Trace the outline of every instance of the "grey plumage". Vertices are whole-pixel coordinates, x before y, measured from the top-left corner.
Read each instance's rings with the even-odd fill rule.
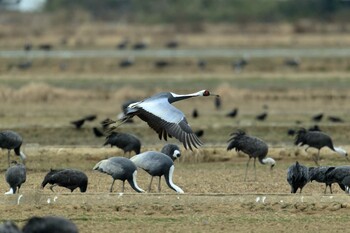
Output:
[[[334,169],[336,167],[326,166],[322,166],[318,167],[309,167],[309,182],[316,181],[320,183],[325,183],[325,188],[324,192],[326,195],[327,189],[328,186],[330,190],[330,193],[332,193],[332,182],[328,181],[326,175],[326,173]]]
[[[251,158],[254,158],[254,163],[255,181],[256,179],[256,167],[255,163],[257,158],[261,164],[270,164],[270,168],[272,169],[275,165],[275,160],[269,157],[267,157],[268,151],[268,146],[264,141],[259,138],[253,136],[247,135],[244,131],[240,130],[239,130],[229,135],[232,136],[228,141],[230,143],[228,144],[227,149],[228,151],[234,149],[238,152],[238,151],[242,151],[243,152],[249,156],[249,158],[246,165],[245,178],[244,177],[245,181],[247,176],[247,171],[249,164]]]
[[[58,186],[64,187],[71,190],[72,193],[76,188],[79,188],[81,192],[86,192],[88,184],[88,178],[85,173],[79,170],[73,169],[61,169],[55,170],[51,169],[47,174],[44,179],[41,185],[43,189],[47,184],[51,184],[50,188],[53,192],[53,187]]]
[[[131,134],[118,132],[111,132],[109,136],[106,137],[106,142],[105,140],[104,146],[107,145],[115,146],[123,150],[125,152],[124,153],[133,151],[137,154],[140,153],[141,147],[141,143],[139,139],[135,136]]]
[[[186,150],[188,148],[192,150],[192,146],[196,148],[202,145],[202,143],[194,133],[189,125],[185,116],[181,111],[174,107],[171,103],[193,97],[202,96],[211,96],[210,92],[206,90],[203,90],[192,94],[181,95],[170,92],[164,92],[160,93],[138,102],[129,105],[126,110],[126,113],[122,121],[123,122],[135,116],[137,116],[148,124],[158,135],[160,139],[164,138],[166,141],[168,136],[177,138],[184,146]],[[111,121],[107,121],[106,124],[116,123]]]
[[[52,216],[46,216],[44,217],[34,217],[30,218],[24,226],[23,229],[23,233],[78,233],[79,231],[76,225],[71,221],[67,219],[62,217]]]
[[[182,189],[173,183],[172,178],[174,170],[174,164],[172,159],[172,155],[167,155],[163,153],[154,151],[148,151],[143,153],[135,155],[131,159],[136,165],[136,166],[141,168],[151,175],[151,180],[148,189],[149,193],[150,192],[153,179],[154,175],[159,177],[158,188],[159,193],[161,190],[160,181],[163,174],[168,187],[179,193],[183,193]]]
[[[139,188],[136,181],[137,169],[136,165],[130,160],[126,158],[122,157],[111,157],[111,158],[104,160],[101,161],[94,166],[93,170],[97,170],[103,173],[109,174],[113,179],[113,181],[110,188],[110,192],[114,191],[113,190],[113,186],[116,179],[121,180],[123,181],[122,192],[124,192],[124,185],[125,181],[129,181],[128,182],[133,189],[137,192],[143,192],[145,191],[140,188]]]
[[[25,183],[26,179],[26,168],[23,164],[19,164],[15,163],[15,164],[8,168],[5,174],[6,182],[8,183],[10,187],[10,191],[5,194],[13,194],[20,191],[18,190],[20,189],[22,184]]]
[[[291,187],[291,193],[296,193],[299,188],[301,193],[304,186],[308,183],[309,179],[309,170],[306,166],[299,164],[298,160],[297,162],[289,167],[287,171],[287,180]]]
[[[326,178],[329,183],[338,183],[342,190],[345,191],[349,192],[350,182],[350,166],[338,166],[333,169],[328,171],[326,174]]]
[[[297,145],[301,146],[305,145],[309,146],[305,149],[306,151],[310,147],[316,148],[318,150],[318,154],[317,155],[314,159],[315,163],[319,166],[318,159],[319,161],[319,156],[321,148],[326,147],[327,147],[341,155],[346,157],[347,159],[347,152],[342,149],[338,147],[334,147],[331,137],[323,132],[317,131],[307,131],[306,129],[302,128],[297,133],[295,139],[295,145]]]
[[[24,163],[25,165],[26,156],[21,150],[21,146],[23,142],[23,140],[22,138],[17,132],[9,130],[5,130],[0,132],[0,148],[9,150],[8,151],[8,166],[10,166],[10,151],[13,150],[14,150],[15,154],[21,158],[23,164]]]
[[[174,161],[181,156],[181,152],[179,147],[175,144],[167,144],[162,148],[161,153],[168,155],[173,161]]]
[[[1,224],[0,225],[0,233],[20,233],[22,232],[17,226],[14,222],[11,221],[7,221]]]

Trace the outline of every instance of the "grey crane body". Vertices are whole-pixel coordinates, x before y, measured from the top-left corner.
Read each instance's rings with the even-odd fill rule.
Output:
[[[0,233],[22,233],[22,232],[14,222],[10,221],[7,221],[1,224],[0,225]]]
[[[107,136],[104,146],[107,145],[115,146],[123,150],[125,152],[124,153],[133,151],[137,154],[140,153],[141,147],[141,143],[139,139],[135,136],[131,134],[118,132],[110,132],[112,133],[108,136]]]
[[[43,217],[34,217],[30,218],[23,228],[23,233],[78,233],[79,231],[76,225],[71,221],[67,219],[62,217],[52,216],[47,216]]]
[[[308,183],[309,179],[309,170],[306,166],[302,165],[297,162],[296,163],[290,166],[287,171],[287,180],[291,187],[291,193],[296,193],[299,188],[301,193],[304,186]]]
[[[346,165],[344,166],[340,166],[333,168],[335,169],[329,170],[326,174],[326,178],[329,183],[338,183],[342,190],[345,191],[349,190],[350,184],[350,166],[346,166]]]
[[[136,165],[129,159],[122,157],[111,157],[111,158],[104,160],[101,161],[94,166],[93,170],[97,170],[103,173],[109,174],[114,179],[110,188],[110,192],[114,191],[113,190],[113,187],[115,180],[119,180],[123,181],[122,193],[123,191],[124,193],[124,185],[125,181],[129,181],[128,182],[133,189],[137,192],[143,192],[145,191],[140,188],[139,188],[136,181],[137,169]]]
[[[154,151],[148,151],[134,156],[130,159],[136,164],[136,166],[141,168],[151,175],[151,181],[148,189],[150,192],[153,177],[157,176],[159,177],[158,190],[160,193],[160,178],[164,175],[166,183],[167,183],[168,187],[179,193],[183,193],[182,189],[173,183],[172,178],[174,170],[174,163],[171,155],[167,155],[163,153]]]
[[[81,171],[73,169],[61,169],[55,170],[51,169],[47,174],[44,179],[41,185],[43,189],[47,184],[51,184],[50,188],[53,192],[53,187],[57,185],[69,189],[70,189],[72,193],[76,188],[79,188],[81,192],[86,192],[88,184],[88,178],[85,173]]]
[[[5,174],[6,181],[9,185],[10,186],[10,190],[4,194],[13,194],[17,192],[15,191],[19,192],[19,188],[20,190],[22,184],[26,182],[26,167],[22,164],[17,164],[17,163],[8,168]]]
[[[326,173],[327,173],[335,168],[336,167],[326,166],[321,166],[317,167],[309,167],[309,182],[316,181],[320,183],[325,183],[325,189],[324,193],[326,193],[327,189],[328,186],[330,190],[330,193],[332,193],[332,183],[334,182],[329,182],[331,181],[327,180]]]
[[[125,115],[122,119],[122,122],[126,121],[132,117],[137,116],[144,121],[158,134],[159,138],[167,140],[167,137],[174,137],[184,144],[185,149],[194,147],[196,148],[202,145],[202,143],[194,133],[189,125],[185,116],[182,112],[171,104],[171,103],[193,97],[202,96],[211,96],[210,92],[206,90],[203,90],[192,94],[181,95],[170,92],[164,92],[160,93],[138,102],[130,104],[127,108]]]
[[[270,164],[270,168],[272,169],[273,168],[275,164],[275,160],[269,157],[267,157],[268,149],[268,145],[262,140],[258,138],[253,136],[248,135],[243,131],[239,130],[234,133],[231,134],[232,137],[229,139],[229,143],[227,149],[227,150],[231,150],[234,149],[238,152],[239,151],[241,151],[248,155],[249,157],[248,161],[246,166],[245,179],[246,180],[248,166],[251,158],[254,158],[254,162],[255,180],[256,178],[256,172],[255,161],[258,157],[259,162],[262,164]]]
[[[5,130],[0,132],[0,148],[9,150],[8,151],[8,166],[10,166],[10,151],[13,150],[18,157],[19,155],[23,163],[25,163],[26,157],[26,156],[21,150],[21,146],[23,142],[23,140],[22,138],[17,132],[9,130]]]
[[[297,133],[295,139],[295,144],[300,146],[307,145],[306,151],[309,147],[317,148],[318,152],[317,156],[318,157],[314,158],[315,164],[319,166],[318,159],[319,161],[319,155],[321,148],[326,147],[327,147],[341,155],[347,158],[347,152],[342,149],[338,147],[334,147],[333,142],[330,136],[322,132],[318,131],[306,131],[308,130],[301,128]]]

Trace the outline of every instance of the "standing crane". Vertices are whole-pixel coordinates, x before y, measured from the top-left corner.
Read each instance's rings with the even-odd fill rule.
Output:
[[[21,158],[23,164],[25,164],[26,156],[21,150],[21,146],[23,142],[23,140],[22,138],[17,132],[9,130],[5,130],[0,132],[0,148],[9,150],[8,151],[8,165],[10,168],[10,151],[13,150],[14,150],[15,154]]]
[[[297,145],[301,146],[305,145],[309,146],[305,149],[306,152],[308,148],[312,147],[318,149],[318,151],[317,156],[313,158],[317,166],[319,166],[318,159],[319,161],[319,156],[321,148],[326,147],[327,147],[334,151],[340,155],[345,157],[348,161],[347,153],[345,150],[339,147],[334,147],[333,142],[330,136],[322,132],[318,131],[307,131],[307,130],[303,128],[298,131],[296,136],[295,139],[295,145]]]
[[[330,181],[328,181],[326,174],[330,172],[331,170],[335,169],[335,167],[327,166],[320,166],[318,167],[309,167],[309,181],[311,182],[315,180],[316,181],[320,183],[325,183],[326,186],[325,187],[324,193],[325,195],[327,191],[327,187],[329,187],[331,195],[333,193],[332,190],[332,182]]]
[[[259,162],[262,164],[268,164],[270,165],[270,169],[272,170],[276,163],[274,159],[267,157],[268,149],[268,145],[262,140],[256,137],[251,136],[247,135],[244,131],[240,130],[239,130],[229,135],[232,136],[228,141],[229,143],[227,149],[228,150],[230,150],[235,149],[238,153],[238,151],[242,151],[243,152],[249,156],[249,158],[246,165],[245,176],[244,180],[246,180],[248,167],[250,162],[251,158],[254,158],[254,163],[255,181],[256,179],[256,159],[258,158]]]
[[[177,138],[184,146],[186,150],[188,148],[192,150],[192,146],[196,148],[203,144],[200,140],[194,133],[189,125],[185,116],[180,110],[174,107],[171,103],[189,98],[201,96],[211,96],[215,94],[212,94],[207,90],[203,90],[198,92],[190,94],[177,94],[170,92],[164,92],[160,93],[138,102],[129,105],[126,110],[125,116],[121,119],[122,123],[121,124],[130,119],[136,115],[144,121],[159,135],[159,139],[164,138],[166,141],[168,136]],[[116,123],[115,121],[108,119],[103,123],[106,125]]]
[[[123,181],[122,190],[122,194],[124,191],[124,186],[126,179],[130,185],[135,191],[140,193],[145,191],[138,187],[136,180],[137,170],[137,169],[136,165],[129,159],[128,158],[120,157],[112,157],[110,158],[99,162],[94,166],[93,170],[97,170],[103,173],[109,174],[113,179],[113,181],[110,188],[110,192],[114,191],[113,190],[113,186],[115,182],[116,179],[121,180]]]
[[[7,170],[5,174],[6,181],[9,185],[10,186],[10,190],[4,194],[15,194],[17,190],[18,193],[22,184],[25,183],[26,179],[26,167],[22,164],[17,164],[17,162],[15,160],[14,163],[11,167],[10,166]]]

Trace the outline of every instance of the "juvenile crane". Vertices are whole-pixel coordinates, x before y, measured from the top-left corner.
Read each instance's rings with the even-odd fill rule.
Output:
[[[148,188],[148,192],[150,192],[153,179],[154,175],[159,177],[158,186],[158,192],[162,191],[161,190],[161,176],[164,175],[166,183],[167,183],[168,187],[179,193],[185,193],[181,188],[174,184],[172,179],[174,170],[174,163],[173,161],[177,158],[181,156],[180,151],[175,147],[167,145],[161,150],[168,153],[166,154],[160,152],[152,151],[148,151],[134,156],[130,159],[136,164],[136,166],[141,168],[151,175],[150,183]]]
[[[133,151],[137,154],[141,153],[140,152],[141,147],[141,143],[139,139],[135,136],[131,134],[118,132],[111,132],[111,134],[110,135],[106,137],[106,142],[105,140],[104,146],[107,145],[115,146],[123,150],[125,152],[124,153]]]
[[[116,179],[121,180],[123,181],[122,190],[122,194],[124,191],[124,185],[126,180],[134,190],[139,193],[144,192],[137,184],[136,179],[137,172],[137,168],[135,164],[129,159],[122,157],[112,157],[110,158],[99,162],[94,166],[93,170],[97,170],[103,173],[109,174],[113,179],[113,181],[110,188],[110,192],[114,191],[113,190],[113,186],[115,182]]]
[[[160,93],[138,102],[130,104],[127,108],[125,116],[121,119],[122,123],[135,116],[136,115],[144,121],[159,135],[159,139],[164,138],[166,141],[168,136],[177,138],[184,146],[186,150],[188,148],[192,150],[192,146],[196,148],[203,144],[200,140],[194,133],[189,125],[185,116],[182,112],[171,104],[177,101],[200,96],[209,96],[213,95],[208,90],[203,90],[198,92],[190,94],[177,94],[170,92],[164,92]],[[105,126],[116,122],[109,119],[105,121]]]
[[[21,158],[23,164],[25,164],[26,156],[21,150],[21,146],[23,142],[23,140],[21,136],[16,132],[10,130],[0,131],[0,148],[9,150],[8,151],[8,166],[10,166],[10,151],[13,150],[14,150],[15,154]]]
[[[52,192],[54,192],[53,187],[58,186],[64,187],[71,190],[72,193],[78,186],[81,192],[86,192],[88,183],[88,178],[85,173],[81,171],[73,169],[61,169],[55,170],[51,169],[47,174],[44,179],[41,185],[43,189],[48,183],[51,184],[50,188]]]
[[[295,145],[297,145],[301,146],[305,145],[309,146],[305,149],[306,152],[308,148],[312,147],[318,149],[318,151],[317,156],[313,158],[317,166],[319,166],[319,156],[321,148],[326,147],[327,147],[334,151],[340,155],[345,157],[348,161],[347,153],[345,150],[339,147],[334,147],[332,140],[330,136],[322,132],[318,131],[307,131],[307,130],[303,128],[298,131],[296,136],[295,139]]]
[[[10,186],[10,190],[4,194],[15,194],[16,192],[18,193],[21,186],[26,180],[26,167],[22,164],[16,164],[18,163],[14,161],[14,164],[10,167],[7,170],[5,174],[6,181],[9,185]]]
[[[274,159],[267,157],[268,149],[268,145],[262,140],[256,137],[251,136],[247,135],[244,131],[240,130],[239,130],[229,135],[232,136],[228,141],[229,143],[227,149],[228,150],[230,150],[235,149],[238,153],[238,151],[242,151],[243,152],[249,156],[249,158],[246,165],[245,176],[244,180],[246,180],[248,167],[250,162],[251,158],[254,158],[254,163],[255,181],[256,179],[256,159],[258,158],[259,162],[262,164],[269,164],[270,166],[271,171],[272,169],[276,163]]]
[[[287,180],[291,187],[291,193],[296,193],[299,188],[301,193],[304,186],[308,183],[309,179],[309,169],[305,166],[298,163],[298,160],[297,162],[289,167],[287,171]]]

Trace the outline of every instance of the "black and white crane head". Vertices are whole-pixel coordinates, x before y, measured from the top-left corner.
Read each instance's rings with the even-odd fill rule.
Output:
[[[167,144],[162,148],[161,153],[163,153],[167,155],[174,161],[181,156],[181,152],[179,147],[175,144]]]
[[[47,232],[54,233],[78,233],[79,231],[76,225],[70,220],[63,217],[55,216],[48,216],[40,217],[34,216],[29,219],[22,229],[23,233],[49,233]]]
[[[175,102],[193,97],[204,96],[217,96],[219,95],[212,94],[207,90],[202,90],[197,92],[189,94],[178,94],[171,92],[162,92],[138,102],[132,103],[127,107],[125,115],[121,120],[121,124],[135,116],[137,116],[144,121],[158,134],[159,138],[167,140],[167,137],[174,137],[184,144],[185,149],[189,148],[191,151],[193,147],[197,148],[203,144],[200,140],[194,133],[188,123],[185,114],[171,104]],[[113,124],[116,121],[106,120],[105,125]]]
[[[25,164],[27,156],[25,155],[21,149],[22,143],[23,145],[23,140],[21,136],[16,132],[11,130],[3,130],[5,131],[0,131],[0,148],[9,150],[8,151],[8,166],[10,166],[10,151],[14,149],[15,155],[19,156],[23,164]]]
[[[249,164],[251,158],[254,158],[254,163],[255,181],[256,179],[256,167],[255,163],[257,158],[261,164],[269,164],[270,166],[270,170],[272,170],[276,163],[274,159],[270,157],[267,157],[268,151],[268,146],[264,141],[259,138],[246,134],[243,130],[237,130],[237,131],[231,134],[231,138],[228,140],[229,144],[228,143],[227,149],[228,151],[234,149],[238,152],[241,151],[248,155],[249,157],[246,166],[245,176],[244,180],[246,180],[247,175],[247,171]]]
[[[300,192],[301,193],[303,188],[309,181],[309,168],[301,164],[297,161],[296,162],[296,163],[291,165],[287,170],[287,181],[289,184],[291,188],[291,193],[296,193],[299,188]]]
[[[154,151],[148,151],[143,153],[135,155],[131,159],[136,165],[138,167],[144,170],[151,175],[150,183],[148,188],[148,192],[150,192],[153,179],[153,177],[157,176],[159,177],[158,186],[158,192],[162,191],[161,190],[161,176],[165,175],[164,176],[166,182],[168,187],[172,189],[178,193],[185,193],[182,189],[173,183],[173,175],[175,167],[172,158],[172,154],[165,154],[160,152]]]
[[[8,168],[5,174],[5,178],[10,187],[10,190],[4,194],[15,194],[16,192],[18,193],[20,189],[22,184],[26,182],[26,168],[23,164],[19,164],[15,161],[13,161],[13,165]]]
[[[135,164],[129,159],[124,157],[111,157],[111,158],[103,160],[102,160],[95,165],[93,169],[109,175],[113,177],[113,181],[110,188],[110,192],[111,192],[113,191],[113,187],[115,180],[122,180],[123,183],[121,193],[124,193],[124,185],[126,180],[134,190],[140,193],[145,191],[139,187],[136,180],[137,174],[137,168]]]
[[[319,166],[319,156],[321,148],[326,147],[327,147],[335,152],[340,155],[344,157],[348,160],[348,153],[343,148],[339,147],[335,147],[333,144],[332,138],[330,136],[323,132],[317,131],[310,131],[303,128],[299,129],[301,130],[298,130],[294,141],[295,145],[300,146],[307,145],[308,147],[304,150],[307,151],[309,147],[316,148],[318,151],[317,156],[313,158],[317,166]]]
[[[58,186],[64,187],[68,189],[72,192],[77,188],[79,188],[81,192],[86,192],[88,184],[88,179],[87,175],[83,172],[79,170],[73,169],[50,169],[50,170],[46,175],[41,185],[43,189],[47,184],[51,184],[50,189],[53,193],[54,192],[53,187]]]

